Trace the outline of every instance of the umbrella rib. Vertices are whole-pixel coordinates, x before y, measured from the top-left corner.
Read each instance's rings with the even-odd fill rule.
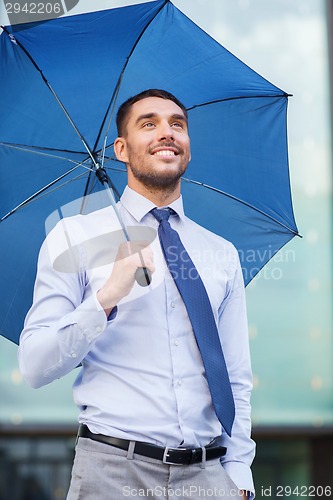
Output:
[[[235,196],[221,190],[217,188],[206,184],[199,181],[192,180],[184,177],[181,177],[182,181],[198,185],[208,189],[212,190],[228,197],[236,201],[245,205],[254,210],[278,224],[294,234],[296,236],[302,237],[302,235],[285,224],[279,221],[275,218],[256,207],[245,201]],[[126,173],[126,169],[112,167],[108,167],[108,169],[118,172]],[[119,161],[111,157],[107,159],[107,162],[112,161],[118,162]]]
[[[235,196],[221,190],[217,188],[206,184],[199,181],[192,180],[184,177],[181,177],[182,181],[198,185],[216,192],[220,194],[224,195],[244,205],[245,205],[271,220],[291,232],[296,236],[302,237],[302,235],[285,224],[284,224],[275,218],[256,207],[245,201]],[[110,170],[123,173],[126,173],[126,169],[122,168],[110,167],[106,167]],[[113,161],[117,162],[119,161],[113,158],[108,158],[107,161]]]
[[[32,201],[37,198],[40,194],[44,192],[58,182],[74,171],[80,166],[78,165],[77,165],[54,180],[30,196],[25,200],[18,205],[1,218],[0,217],[0,222],[2,222],[17,211],[18,210]]]
[[[251,96],[239,96],[227,97],[210,101],[203,103],[191,106],[187,108],[187,111],[190,111],[194,109],[208,105],[214,104],[220,102],[235,100],[241,99],[245,99],[270,98],[279,98],[283,97],[286,98],[291,97],[294,95],[284,92],[280,94],[253,95]]]
[[[302,238],[301,234],[275,218],[256,207],[245,201],[237,197],[212,186],[210,186],[201,182],[182,177],[182,181],[198,185],[214,191],[218,193],[226,196],[254,210],[278,224],[294,234],[294,235]]]
[[[116,172],[118,172],[126,174],[126,170],[124,169],[112,167],[107,167],[109,171],[110,170]]]
[[[125,63],[122,69],[108,106],[98,134],[95,142],[94,149],[96,148],[101,136],[102,131],[107,119],[108,114],[112,106],[112,111],[110,116],[106,134],[107,137],[110,128],[113,115],[122,80],[125,71],[131,57],[134,51],[142,37],[145,32],[152,22],[163,9],[170,0],[165,0],[161,6],[146,26],[142,30],[134,44],[129,54],[126,59]]]
[[[0,145],[2,146],[9,147],[16,147],[17,149],[22,148],[26,148],[26,152],[27,151],[35,152],[33,150],[48,151],[58,151],[63,153],[78,154],[83,155],[81,154],[86,154],[86,151],[79,151],[64,149],[54,148],[42,146],[39,146],[24,144],[17,143],[3,142],[0,141]],[[37,154],[40,151],[36,151]]]
[[[84,138],[72,119],[67,110],[56,93],[51,85],[48,81],[42,70],[41,70],[36,62],[26,48],[15,38],[16,45],[24,52],[38,72],[39,72],[44,82],[58,103],[60,107],[81,141],[84,146],[94,165],[97,171],[99,167],[91,150]],[[3,30],[9,36],[10,40],[13,35],[12,35],[5,26],[2,26]]]
[[[0,142],[0,145],[17,150],[37,155],[44,156],[56,159],[64,160],[74,164],[78,166],[83,166],[84,168],[88,168],[83,165],[84,163],[88,158],[80,162],[74,160],[66,157],[55,155],[56,154],[45,153],[41,151],[35,151],[30,149],[32,148],[36,148],[37,150],[37,147],[23,145],[17,144],[17,145],[9,143],[6,143]],[[46,151],[56,151],[67,152],[66,150],[60,150],[45,148],[40,148],[45,150]],[[70,152],[75,153],[77,152],[68,151],[69,154]],[[80,154],[86,154],[84,153],[77,153]]]
[[[52,189],[50,189],[46,192],[42,192],[33,199],[27,202],[24,206],[26,206],[30,203],[34,201],[38,200],[60,189],[69,184],[82,178],[86,175],[86,173],[82,173],[60,184]]]

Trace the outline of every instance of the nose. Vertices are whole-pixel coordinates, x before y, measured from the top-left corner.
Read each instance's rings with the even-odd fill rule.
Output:
[[[161,122],[158,128],[158,132],[159,138],[158,136],[159,141],[164,140],[174,141],[174,131],[168,121],[164,121],[162,122]]]

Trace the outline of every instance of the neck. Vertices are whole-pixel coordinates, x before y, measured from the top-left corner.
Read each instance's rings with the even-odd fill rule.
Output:
[[[165,188],[161,189],[155,188],[150,188],[143,185],[135,183],[134,185],[130,182],[128,182],[128,186],[135,191],[146,198],[153,203],[158,207],[160,207],[169,205],[177,199],[179,198],[180,194],[180,182],[176,187],[170,187],[170,189]]]

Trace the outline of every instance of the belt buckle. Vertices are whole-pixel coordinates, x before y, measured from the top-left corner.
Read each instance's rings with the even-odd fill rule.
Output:
[[[181,463],[173,462],[167,459],[169,458],[167,458],[169,455],[169,451],[175,451],[175,452],[179,451],[179,448],[165,447],[165,449],[163,455],[162,461],[164,464],[173,465],[184,465]]]

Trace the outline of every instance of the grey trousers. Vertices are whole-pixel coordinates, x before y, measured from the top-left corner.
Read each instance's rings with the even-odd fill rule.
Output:
[[[222,498],[228,500],[242,498],[240,493],[223,468],[218,459],[191,465],[167,465],[158,460],[138,455],[133,453],[134,441],[130,446],[128,452],[111,446],[84,438],[78,438],[70,488],[66,500],[111,500],[141,498],[159,499],[168,500],[185,499],[200,500],[204,498]]]

